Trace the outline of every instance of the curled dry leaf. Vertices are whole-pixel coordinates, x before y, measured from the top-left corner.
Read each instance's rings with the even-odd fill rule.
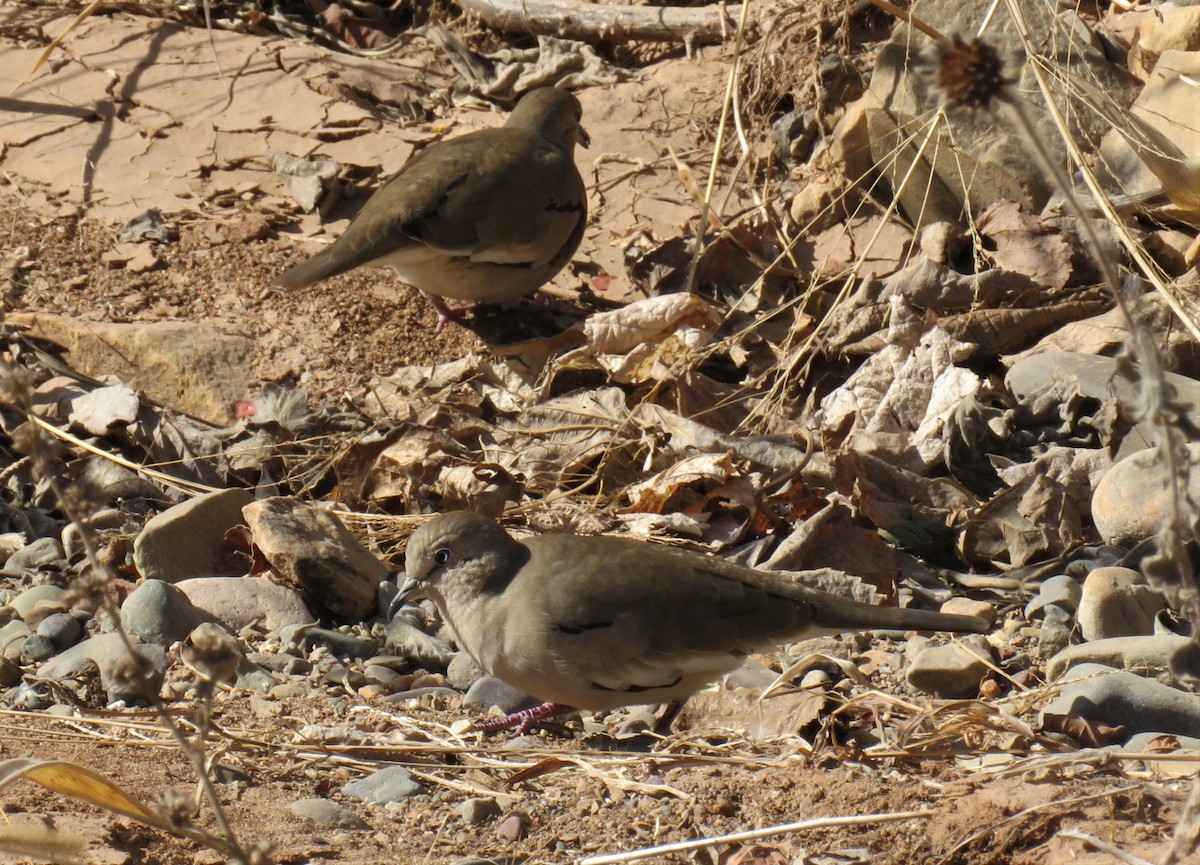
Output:
[[[899,435],[894,450],[904,452],[911,448],[925,467],[940,462],[945,444],[945,420],[960,401],[978,392],[982,381],[972,371],[956,365],[971,354],[971,346],[955,339],[939,327],[926,328],[922,319],[913,315],[900,298],[892,298],[893,311],[887,346],[870,358],[840,387],[829,394],[821,403],[821,423],[825,428]]]
[[[678,293],[638,301],[616,310],[593,314],[581,326],[584,344],[564,354],[555,364],[555,370],[599,365],[616,381],[630,383],[663,379],[675,360],[682,359],[708,343],[721,320],[716,310],[694,293]]]
[[[627,492],[631,504],[622,511],[634,512],[664,513],[670,503],[673,510],[688,510],[677,498],[686,488],[700,488],[707,484],[719,484],[733,476],[737,469],[728,453],[720,454],[700,454],[683,459],[656,475],[629,488]]]
[[[1099,748],[1126,739],[1126,731],[1124,726],[1111,726],[1099,721],[1090,720],[1074,714],[1062,715],[1052,715],[1048,714],[1043,716],[1043,729],[1049,732],[1066,735],[1088,748]]]
[[[501,466],[494,464],[474,465],[459,465],[444,467],[439,474],[433,490],[440,494],[442,510],[466,509],[476,511],[494,518],[499,517],[509,502],[520,501],[522,484]]]

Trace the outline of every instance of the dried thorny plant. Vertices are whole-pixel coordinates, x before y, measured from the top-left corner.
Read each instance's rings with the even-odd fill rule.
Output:
[[[194,823],[195,803],[166,791],[155,809],[148,809],[107,780],[78,765],[26,760],[0,762],[0,787],[26,776],[58,792],[80,796],[80,790],[88,790],[85,800],[210,847],[240,865],[269,865],[269,843],[262,840],[247,845],[238,840],[228,822],[206,759],[206,735],[210,729],[211,703],[217,683],[233,678],[240,655],[233,637],[219,628],[198,628],[183,647],[184,662],[197,672],[197,735],[189,737],[160,700],[161,673],[123,627],[111,585],[117,575],[103,559],[88,518],[102,506],[85,483],[67,481],[55,443],[33,419],[32,398],[35,386],[30,370],[9,361],[0,365],[0,403],[26,419],[14,433],[14,444],[31,460],[33,476],[46,483],[65,517],[78,529],[87,562],[72,586],[74,598],[89,602],[108,616],[126,651],[110,671],[110,682],[123,693],[149,704],[193,767],[198,779],[198,794],[209,803],[217,829],[215,834]],[[80,778],[92,780],[92,784],[80,783]],[[51,764],[55,772],[43,771]]]
[[[1179,680],[1200,683],[1200,591],[1187,545],[1198,536],[1198,504],[1187,497],[1187,477],[1192,468],[1188,447],[1187,412],[1167,380],[1153,334],[1132,314],[1135,280],[1121,280],[1112,246],[1103,241],[1094,219],[1085,211],[1063,169],[1050,157],[1021,100],[1014,95],[1000,56],[988,42],[978,38],[971,41],[952,39],[938,45],[935,77],[948,109],[998,112],[1017,130],[1073,214],[1087,249],[1099,269],[1125,323],[1127,335],[1121,370],[1137,386],[1139,415],[1151,423],[1154,438],[1153,463],[1165,479],[1170,507],[1156,538],[1158,551],[1142,565],[1146,577],[1175,607],[1186,611],[1193,625],[1192,641],[1171,658],[1171,670]],[[1043,69],[1044,59],[1036,57],[1020,6],[1011,0],[1007,5],[1016,22],[1033,72],[1056,125],[1097,198],[1104,195],[1063,123],[1052,89]],[[1200,840],[1200,773],[1196,773],[1191,796],[1164,865],[1179,862],[1194,853]]]

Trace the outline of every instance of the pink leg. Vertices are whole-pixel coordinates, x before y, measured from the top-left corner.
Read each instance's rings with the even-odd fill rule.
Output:
[[[435,334],[440,334],[450,321],[459,319],[476,306],[472,303],[461,307],[450,307],[441,297],[431,294],[426,294],[438,314],[438,320],[435,329]]]
[[[517,727],[517,735],[525,735],[533,725],[539,721],[573,710],[570,706],[551,702],[547,702],[535,707],[507,715],[503,717],[486,720],[477,725],[478,729],[486,733],[497,732]]]

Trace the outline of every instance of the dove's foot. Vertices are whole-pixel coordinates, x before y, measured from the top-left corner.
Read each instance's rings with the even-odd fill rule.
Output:
[[[489,733],[516,728],[518,736],[526,734],[538,722],[563,713],[573,711],[573,707],[558,703],[546,702],[538,706],[501,717],[486,720],[477,724],[477,728],[485,733]]]
[[[435,335],[440,334],[451,321],[456,321],[475,308],[475,304],[471,303],[461,307],[451,307],[441,298],[435,295],[427,295],[438,314],[438,319],[435,329]]]

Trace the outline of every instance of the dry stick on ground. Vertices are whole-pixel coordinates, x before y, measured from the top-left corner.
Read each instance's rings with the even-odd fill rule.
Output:
[[[741,6],[719,6],[698,8],[631,6],[614,6],[568,0],[453,0],[458,7],[479,17],[488,25],[499,30],[590,41],[605,40],[618,41],[633,40],[679,42],[689,45],[724,42],[731,32],[733,23],[741,12]]]
[[[693,850],[716,845],[743,842],[778,835],[817,829],[876,824],[929,818],[935,815],[935,811],[923,810],[883,814],[821,818],[718,836],[655,846],[629,852],[589,857],[581,860],[581,865],[612,865],[666,854]]]

